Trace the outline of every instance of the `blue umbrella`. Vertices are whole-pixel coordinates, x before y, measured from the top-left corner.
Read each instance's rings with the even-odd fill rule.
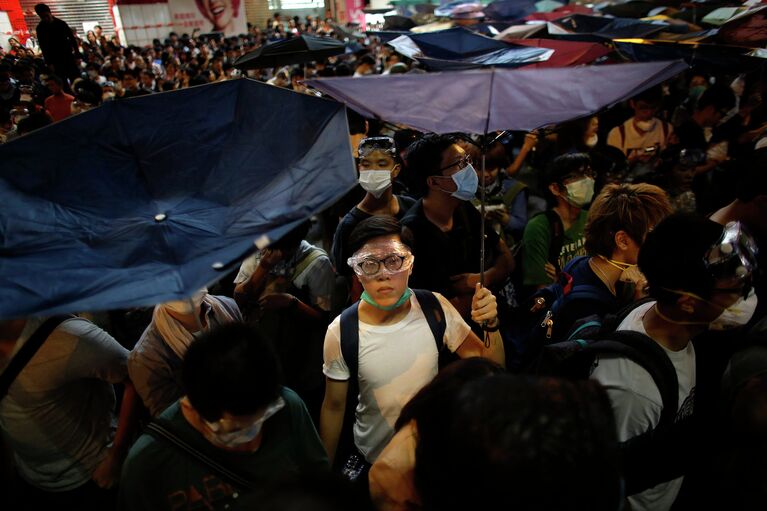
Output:
[[[429,33],[403,35],[387,43],[400,53],[410,58],[417,60],[430,70],[446,70],[469,69],[492,66],[501,67],[516,67],[545,60],[554,52],[548,49],[519,46],[487,37],[462,28],[458,27]]]
[[[503,130],[530,130],[594,114],[603,108],[618,103],[670,78],[687,69],[687,65],[680,61],[537,69],[496,69],[463,71],[459,72],[314,79],[306,83],[344,103],[363,115],[411,126],[422,131],[440,133],[462,132],[480,134]]]
[[[261,248],[336,200],[355,184],[356,176],[348,136],[345,108],[338,103],[243,79],[107,103],[94,110],[67,119],[0,146],[0,289],[0,318],[144,306],[190,296],[195,290],[216,280],[254,249],[254,240]]]
[[[411,126],[422,131],[438,133],[465,132],[485,135],[491,132],[505,130],[530,130],[594,114],[603,108],[627,99],[688,69],[684,62],[674,61],[567,68],[471,70],[451,73],[434,73],[414,75],[394,75],[353,78],[333,78],[308,80],[309,85],[343,102],[363,115]],[[482,235],[480,274],[483,280],[484,260],[484,235]],[[484,218],[484,185],[481,189],[481,213]],[[485,166],[485,155],[483,150],[482,173]]]

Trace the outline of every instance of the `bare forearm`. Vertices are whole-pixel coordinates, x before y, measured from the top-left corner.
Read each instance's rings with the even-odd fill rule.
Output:
[[[320,421],[320,437],[323,445],[328,455],[329,462],[332,465],[334,461],[339,440],[343,423],[344,407],[331,406],[324,402],[321,410]]]
[[[501,335],[499,331],[493,332],[485,332],[483,335],[486,344],[483,347],[482,357],[493,361],[504,367],[505,367],[505,351]]]
[[[265,287],[268,270],[261,265],[259,265],[249,279],[235,287],[234,294],[235,301],[241,306],[249,299],[252,299],[258,297]]]

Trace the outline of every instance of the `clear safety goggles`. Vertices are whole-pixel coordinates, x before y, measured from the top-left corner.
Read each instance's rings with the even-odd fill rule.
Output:
[[[396,157],[397,153],[395,141],[390,137],[369,137],[360,141],[358,148],[358,153],[360,157],[366,156],[374,151],[380,151],[389,154],[393,157]]]
[[[723,234],[719,241],[709,249],[704,258],[704,264],[713,277],[717,279],[737,278],[743,280],[748,280],[757,268],[757,259],[758,249],[755,241],[740,222],[729,222],[725,227]]]
[[[404,244],[398,243],[393,243],[389,244],[385,244],[372,250],[360,251],[348,259],[347,263],[360,278],[372,278],[377,276],[381,273],[392,275],[409,270],[412,266],[414,261],[414,257],[410,251]]]

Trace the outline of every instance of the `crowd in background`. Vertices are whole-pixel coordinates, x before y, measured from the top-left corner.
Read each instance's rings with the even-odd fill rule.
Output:
[[[691,509],[704,504],[754,510],[765,502],[765,343],[763,247],[767,245],[767,85],[761,74],[691,70],[594,116],[531,132],[496,132],[485,137],[427,134],[349,113],[349,133],[361,185],[324,211],[244,261],[237,272],[188,299],[140,309],[60,319],[0,404],[0,424],[6,443],[16,510],[68,503],[83,509],[489,509]],[[35,129],[114,101],[247,76],[297,92],[320,95],[305,86],[305,78],[419,72],[418,66],[372,37],[354,37],[346,54],[307,65],[242,72],[233,66],[238,57],[272,41],[303,34],[344,37],[332,20],[280,18],[237,37],[173,33],[147,47],[123,46],[97,29],[84,35],[54,32],[55,18],[40,5],[41,26],[28,46],[15,45],[0,59],[0,142],[6,143]],[[625,353],[598,354],[580,380],[542,370],[543,346],[586,338],[584,318],[602,325],[599,336],[627,330],[651,340],[671,384]],[[43,318],[0,322],[0,361],[46,326]],[[485,260],[480,262],[480,225],[486,225]],[[66,52],[50,50],[50,38],[70,45]],[[116,408],[115,386],[124,393]]]

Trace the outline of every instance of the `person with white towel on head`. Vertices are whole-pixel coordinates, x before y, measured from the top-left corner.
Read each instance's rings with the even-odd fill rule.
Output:
[[[180,374],[183,358],[191,342],[202,334],[217,326],[233,322],[242,322],[242,317],[239,308],[233,299],[223,296],[209,295],[204,287],[187,300],[172,301],[156,305],[151,322],[129,355],[128,364],[129,375],[140,397],[152,416],[156,416],[183,395]]]

